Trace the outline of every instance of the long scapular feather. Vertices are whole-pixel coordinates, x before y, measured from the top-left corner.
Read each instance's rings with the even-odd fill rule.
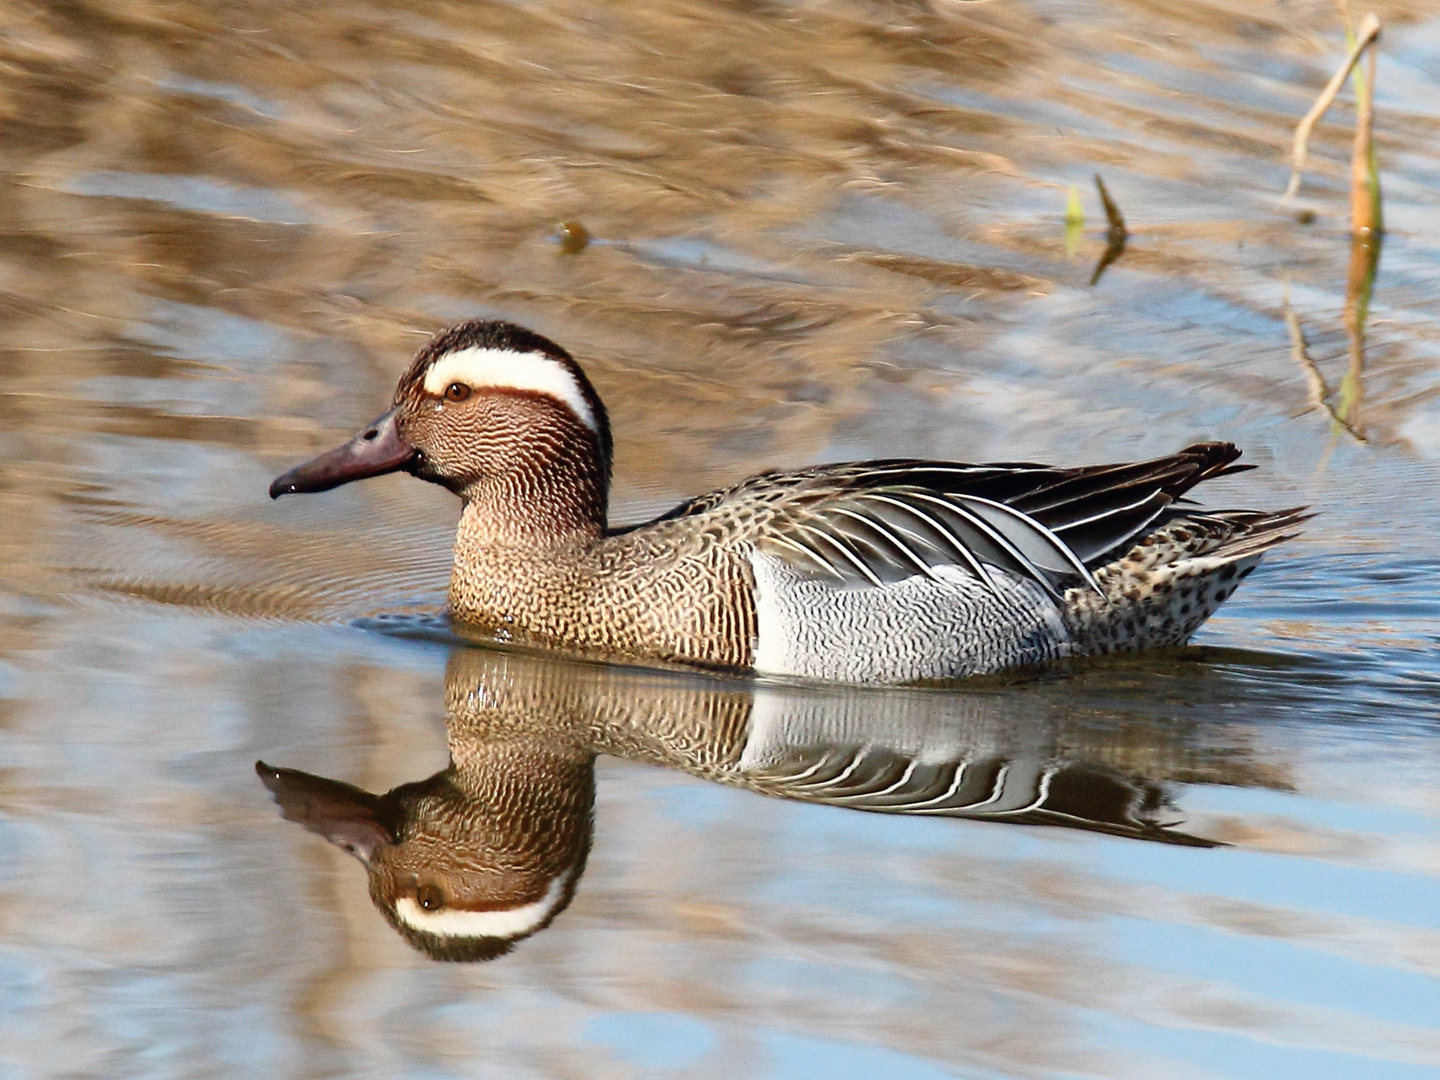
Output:
[[[1020,524],[1025,528],[1038,533],[1047,543],[1048,550],[1058,553],[1071,571],[1077,574],[1092,588],[1099,592],[1099,587],[1090,572],[1065,542],[1058,537],[1054,531],[1027,515],[1004,504],[970,495],[954,495],[950,497],[969,506],[982,506]],[[1007,537],[1019,543],[1018,539],[1006,533]],[[1053,568],[1064,573],[1063,567]]]
[[[864,560],[850,551],[847,545],[827,531],[801,523],[797,527],[806,534],[822,541],[839,554],[863,577],[876,587],[882,586],[883,582],[870,568],[865,565]]]
[[[983,584],[993,593],[998,596],[999,592],[982,565],[962,539],[956,536],[944,524],[922,510],[903,501],[889,496],[872,493],[867,493],[866,498],[871,501],[893,506],[910,514],[919,519],[930,528],[947,540],[952,551]]]
[[[835,567],[817,553],[804,545],[790,540],[779,534],[767,536],[766,544],[785,548],[806,558],[818,566],[825,572],[843,581],[844,576],[837,571]]]
[[[996,816],[1017,816],[1041,808],[1049,796],[1050,783],[1055,771],[1053,767],[1047,769],[1043,772],[1037,785],[1036,796],[1032,802],[1027,805],[996,812]],[[1000,786],[1003,787],[1003,780]]]
[[[917,571],[913,562],[893,535],[865,515],[852,512],[843,507],[828,508],[824,521],[825,529],[847,544],[877,576],[888,582],[911,576]]]
[[[958,505],[942,497],[917,492],[911,493],[910,497],[940,506],[961,518],[980,532],[1021,567],[1023,571],[1053,597],[1059,599],[1060,595],[1045,572],[1038,567],[1007,537],[982,517],[962,505]]]
[[[1064,542],[1086,564],[1123,543],[1130,542],[1150,527],[1173,500],[1162,491],[1154,491],[1133,502],[1120,506],[1113,506],[1084,517],[1054,525],[1053,530],[1057,535],[1064,534]],[[1079,537],[1098,532],[1102,523],[1112,523],[1112,528],[1098,538],[1091,537],[1088,547]],[[1115,528],[1113,523],[1116,518],[1123,519],[1123,527]]]
[[[968,762],[960,761],[953,766],[954,771],[950,782],[941,793],[928,799],[911,804],[911,809],[917,813],[926,813],[932,808],[946,809],[950,800],[956,796],[967,778]]]
[[[864,760],[863,748],[851,752],[848,764],[836,774],[832,776],[808,780],[802,784],[795,784],[796,787],[805,789],[829,787],[842,784],[854,774]]]
[[[893,533],[887,526],[879,521],[842,507],[836,508],[833,512],[863,523],[881,535],[919,570],[929,576],[933,576],[933,567],[927,563],[898,536]]]

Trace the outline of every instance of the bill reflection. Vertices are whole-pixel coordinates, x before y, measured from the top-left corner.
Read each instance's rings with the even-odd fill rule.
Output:
[[[446,670],[446,715],[451,764],[435,775],[377,795],[337,780],[259,762],[256,769],[285,816],[356,856],[367,869],[371,899],[405,940],[438,960],[491,960],[550,924],[573,899],[591,843],[597,754],[649,762],[778,797],[878,812],[1071,827],[1181,845],[1208,847],[1216,842],[1183,831],[1164,778],[1106,764],[1128,759],[1123,728],[1103,722],[1078,723],[1053,699],[1014,693],[780,686],[742,680],[581,664],[550,656],[456,648]],[[1164,761],[1154,759],[1150,771],[1165,773]]]

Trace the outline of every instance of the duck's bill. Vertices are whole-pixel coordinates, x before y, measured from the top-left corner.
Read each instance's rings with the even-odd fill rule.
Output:
[[[398,430],[396,410],[392,409],[374,421],[348,442],[289,471],[274,480],[268,491],[272,499],[291,493],[309,493],[322,492],[355,480],[405,469],[417,458],[417,451],[400,437]]]

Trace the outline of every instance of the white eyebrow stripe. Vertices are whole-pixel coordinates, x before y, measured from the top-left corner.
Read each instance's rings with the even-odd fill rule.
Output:
[[[446,354],[430,366],[423,381],[425,392],[440,397],[451,383],[460,382],[473,388],[496,387],[543,393],[558,400],[568,407],[581,422],[598,435],[599,427],[595,414],[574,376],[561,362],[540,352],[470,347]]]
[[[533,931],[549,918],[563,897],[570,873],[563,873],[552,880],[544,895],[537,901],[515,908],[485,911],[444,908],[437,911],[426,911],[412,896],[402,896],[396,901],[395,912],[400,921],[414,929],[444,937],[470,938],[477,937],[513,938]]]

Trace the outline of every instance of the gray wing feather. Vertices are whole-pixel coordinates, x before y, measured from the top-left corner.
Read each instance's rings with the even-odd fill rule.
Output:
[[[1032,517],[1001,503],[968,495],[955,495],[950,497],[961,502],[986,519],[1026,554],[1030,561],[1041,568],[1056,574],[1076,574],[1099,592],[1098,586],[1081,558],[1053,531]]]
[[[878,587],[885,583],[877,573],[844,537],[829,529],[819,527],[807,522],[796,523],[796,539],[810,540],[808,547],[817,557],[824,558],[825,549],[838,554],[843,562],[826,559],[834,575],[843,579],[852,576],[847,569],[856,573],[871,585]]]
[[[773,553],[778,549],[783,552],[797,554],[824,573],[842,580],[846,579],[844,574],[840,573],[829,560],[824,558],[806,545],[793,541],[782,535],[771,535],[766,538],[764,546]],[[793,565],[793,560],[787,559]]]
[[[994,592],[998,592],[983,569],[981,562],[962,539],[958,537],[941,522],[920,508],[888,495],[876,492],[867,494],[867,502],[903,512],[913,524],[918,523],[931,532],[931,538],[907,528],[898,520],[888,519],[889,523],[934,556],[933,561],[919,560],[926,563],[926,573],[933,577],[935,567],[943,565],[962,565]]]
[[[833,512],[837,515],[844,517],[862,525],[880,537],[913,569],[921,573],[930,574],[932,568],[902,537],[877,518],[869,518],[847,508],[839,507]]]
[[[998,593],[985,568],[993,567],[1032,581],[1058,599],[1060,580],[1075,578],[1095,589],[1094,580],[1080,559],[1054,531],[1018,510],[980,497],[949,494],[911,487],[889,488],[880,487],[835,492],[796,501],[797,505],[780,507],[754,542],[757,547],[784,560],[803,574],[821,574],[854,587],[878,586],[922,574],[938,579],[939,567],[962,567],[990,590]]]
[[[939,510],[951,526],[945,531],[954,548],[967,549],[982,561],[1031,579],[1053,596],[1060,596],[1053,577],[1077,573],[1093,588],[1093,579],[1078,560],[1051,531],[1015,510],[967,497],[947,496],[921,491],[908,491],[896,494],[903,502],[924,504],[933,511]],[[1041,567],[1025,548],[1041,554],[1041,558],[1050,565]]]
[[[1064,541],[1083,563],[1089,564],[1122,544],[1130,543],[1150,530],[1161,518],[1166,508],[1174,502],[1165,492],[1156,491],[1143,498],[1118,508],[1108,508],[1095,514],[1055,525],[1053,530],[1057,537],[1063,536]],[[1124,519],[1125,530],[1116,538],[1116,530],[1107,530],[1097,527],[1117,519]]]

